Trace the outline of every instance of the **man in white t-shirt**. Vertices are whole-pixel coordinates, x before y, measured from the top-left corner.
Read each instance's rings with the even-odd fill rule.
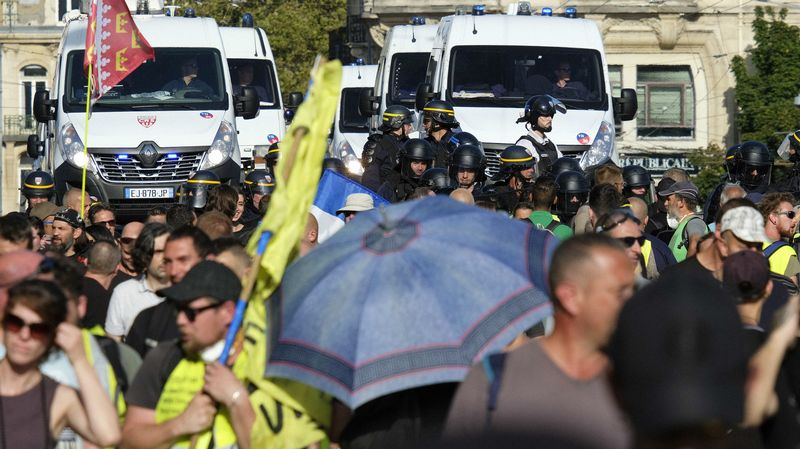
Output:
[[[170,287],[171,283],[164,264],[164,250],[170,229],[167,225],[160,223],[150,223],[145,225],[136,241],[133,253],[135,270],[143,274],[138,278],[128,280],[115,287],[110,299],[108,311],[105,323],[105,330],[109,336],[119,341],[126,335],[136,317],[140,311],[162,302],[164,298],[156,295],[155,291],[163,288]]]

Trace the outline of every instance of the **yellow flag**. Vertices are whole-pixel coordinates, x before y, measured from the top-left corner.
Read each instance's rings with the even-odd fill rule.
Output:
[[[282,157],[276,168],[276,186],[266,215],[248,244],[249,253],[254,255],[263,231],[272,232],[269,244],[257,267],[259,274],[244,320],[245,336],[244,352],[248,360],[248,380],[259,389],[251,395],[257,418],[252,433],[252,447],[266,447],[278,449],[295,449],[325,439],[324,429],[330,426],[330,397],[302,384],[282,379],[264,379],[267,349],[266,329],[267,325],[265,302],[276,289],[300,242],[317,189],[327,145],[327,137],[334,118],[341,82],[341,63],[336,60],[319,65],[314,71],[307,98],[299,108],[294,119],[281,144]],[[289,173],[283,173],[283,165],[289,167]]]

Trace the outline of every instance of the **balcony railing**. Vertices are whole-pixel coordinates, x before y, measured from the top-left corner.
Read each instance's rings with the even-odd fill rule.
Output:
[[[3,115],[3,136],[22,136],[35,133],[37,124],[35,118],[31,115]]]

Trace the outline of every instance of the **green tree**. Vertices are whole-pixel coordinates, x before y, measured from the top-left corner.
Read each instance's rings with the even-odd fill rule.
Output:
[[[691,152],[688,155],[689,160],[694,166],[698,168],[698,173],[694,176],[692,180],[698,188],[702,196],[705,197],[719,184],[722,177],[725,173],[725,169],[723,165],[725,150],[716,144],[712,144],[705,148],[701,148]]]
[[[198,16],[214,17],[221,26],[238,26],[244,13],[249,12],[255,18],[255,25],[262,28],[267,32],[275,59],[282,92],[300,91],[305,92],[315,58],[317,54],[327,55],[329,50],[329,33],[346,26],[346,10],[345,0],[245,0],[235,4],[228,0],[189,0],[183,7],[194,7]]]
[[[759,6],[755,8],[755,19],[752,26],[754,33],[755,46],[750,51],[749,61],[737,55],[732,62],[732,70],[736,79],[735,95],[739,108],[737,119],[737,125],[741,132],[742,140],[757,140],[765,142],[771,148],[777,148],[784,136],[783,132],[796,129],[800,123],[800,111],[793,104],[794,97],[800,93],[800,28],[785,22],[787,10],[782,8],[777,14],[771,7],[763,8]]]

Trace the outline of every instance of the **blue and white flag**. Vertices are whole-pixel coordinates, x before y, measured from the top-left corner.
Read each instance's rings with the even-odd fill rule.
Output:
[[[315,199],[311,208],[311,212],[318,221],[318,242],[322,243],[344,226],[344,214],[337,214],[338,210],[344,206],[348,195],[355,193],[363,193],[372,196],[375,208],[381,205],[388,205],[389,201],[362,185],[330,169],[326,169],[320,181]]]

